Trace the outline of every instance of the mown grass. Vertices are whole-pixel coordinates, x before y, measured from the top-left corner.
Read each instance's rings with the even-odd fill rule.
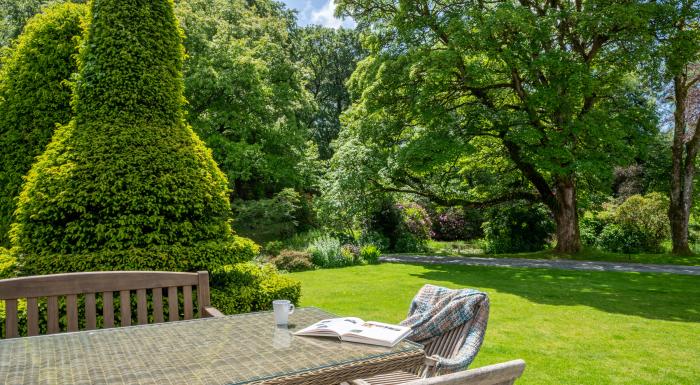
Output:
[[[566,271],[562,270],[428,265],[384,264],[379,265],[310,271],[291,275],[302,281],[302,305],[319,307],[340,315],[353,315],[368,319],[395,323],[404,318],[412,297],[423,284],[428,283],[451,287],[473,287],[487,292],[491,299],[491,315],[484,345],[472,368],[522,357],[528,364],[521,384],[700,384],[700,277],[679,275]]]
[[[597,261],[620,262],[654,264],[670,264],[681,265],[700,266],[700,255],[678,256],[668,253],[653,254],[649,253],[628,254],[612,253],[588,247],[575,254],[564,254],[556,253],[552,250],[524,253],[490,254],[485,254],[479,242],[469,242],[461,241],[449,242],[429,241],[427,245],[429,249],[426,253],[410,253],[417,256],[421,254],[430,255],[459,256],[476,257],[503,258],[517,258],[540,259],[552,260],[563,259],[587,261]]]

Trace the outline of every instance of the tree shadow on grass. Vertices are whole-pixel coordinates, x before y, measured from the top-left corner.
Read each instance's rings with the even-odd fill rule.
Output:
[[[499,268],[475,266],[437,265],[421,265],[427,272],[412,275],[425,280],[449,282],[459,286],[480,288],[485,290],[494,289],[500,292],[513,294],[537,303],[552,305],[581,305],[596,308],[605,312],[639,316],[650,319],[692,322],[700,322],[700,276],[665,274],[602,272],[575,271],[533,268]]]

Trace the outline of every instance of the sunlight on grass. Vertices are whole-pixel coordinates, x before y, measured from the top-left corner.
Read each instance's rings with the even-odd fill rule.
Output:
[[[352,315],[385,322],[398,322],[405,317],[411,298],[424,283],[431,283],[451,287],[473,287],[486,291],[491,297],[491,315],[485,343],[473,366],[477,367],[518,358],[524,359],[528,365],[520,384],[700,384],[700,277],[656,274],[614,273],[460,266],[382,264],[378,266],[366,266],[295,273],[294,277],[302,281],[302,305],[319,307],[341,315]]]

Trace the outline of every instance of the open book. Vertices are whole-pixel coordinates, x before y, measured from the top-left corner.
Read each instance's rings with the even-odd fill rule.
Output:
[[[395,345],[410,333],[411,329],[407,327],[382,323],[373,321],[366,322],[358,318],[352,317],[325,319],[294,333],[295,335],[304,336],[336,337],[344,341],[356,342],[361,343],[391,347]]]

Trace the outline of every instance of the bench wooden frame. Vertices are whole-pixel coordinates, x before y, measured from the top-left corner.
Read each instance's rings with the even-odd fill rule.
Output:
[[[6,312],[5,329],[6,338],[19,337],[18,324],[18,300],[26,298],[27,310],[27,329],[29,337],[39,335],[39,298],[47,298],[47,334],[59,333],[59,297],[65,297],[67,332],[78,331],[78,295],[84,295],[85,303],[85,325],[87,330],[96,329],[96,295],[101,294],[104,302],[103,313],[105,328],[114,327],[114,317],[113,294],[118,293],[120,300],[120,312],[121,326],[131,326],[131,292],[136,291],[137,312],[137,324],[148,324],[147,289],[152,291],[153,322],[164,322],[163,313],[163,290],[167,289],[168,322],[179,320],[178,290],[181,286],[184,300],[184,319],[193,319],[193,305],[192,290],[195,286],[200,317],[222,316],[218,310],[210,306],[209,277],[207,270],[194,273],[143,271],[115,271],[113,272],[95,272],[71,273],[14,278],[0,281],[0,299],[5,301]]]

